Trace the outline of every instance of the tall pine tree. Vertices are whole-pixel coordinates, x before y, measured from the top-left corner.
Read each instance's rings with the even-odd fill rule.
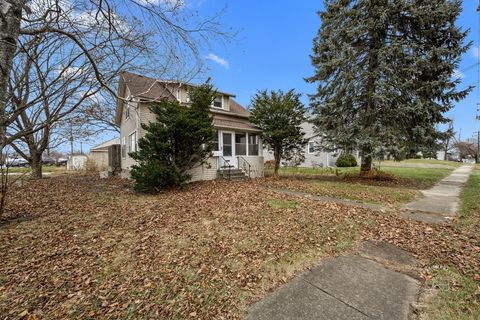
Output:
[[[440,138],[443,134],[437,129],[439,124],[448,122],[443,113],[453,108],[453,103],[465,97],[471,89],[456,90],[460,80],[453,77],[462,54],[468,50],[469,44],[463,44],[467,33],[456,26],[455,22],[461,11],[461,0],[332,0],[325,2],[325,10],[319,13],[322,23],[314,43],[312,61],[316,73],[306,81],[318,84],[317,93],[311,96],[311,104],[314,111],[317,130],[324,135],[328,147],[334,146],[348,150],[359,149],[362,155],[361,172],[366,174],[371,170],[373,154],[384,150],[395,157],[413,149],[420,150]]]

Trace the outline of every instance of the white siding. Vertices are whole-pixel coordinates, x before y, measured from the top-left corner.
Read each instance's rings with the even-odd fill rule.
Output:
[[[128,137],[131,134],[136,131],[138,132],[140,127],[139,115],[140,113],[137,102],[128,102],[129,110],[129,116],[127,120],[125,110],[127,106],[125,102],[124,110],[122,117],[120,129],[120,137],[121,147],[123,148],[124,141],[126,141],[127,145],[125,146],[127,150],[124,158],[122,155],[121,164],[122,170],[128,170],[132,165],[136,163],[128,154]],[[127,88],[126,95],[128,98],[130,94]],[[137,138],[139,135],[137,133]]]
[[[191,176],[190,182],[206,180],[215,180],[217,177],[217,159],[216,157],[212,157],[207,160],[207,163],[197,167],[190,170],[189,173]]]
[[[338,155],[337,153],[320,151],[315,151],[312,155],[308,151],[308,143],[304,148],[303,153],[306,159],[298,166],[303,167],[331,167],[335,166],[336,158],[337,160]],[[314,128],[312,124],[305,121],[302,125],[302,130],[305,134],[305,138],[309,141],[313,141],[317,147],[321,144],[321,138],[317,137],[314,131]],[[274,159],[273,151],[265,148],[264,156],[266,161],[270,161]],[[282,160],[282,165],[286,165],[285,164]]]
[[[133,132],[137,131],[137,139],[144,137],[145,131],[140,124],[155,122],[157,117],[150,111],[148,103],[130,103],[130,115],[128,119],[125,118],[125,112],[122,114],[120,142],[123,143],[125,137],[127,144],[127,153],[126,157],[122,158],[122,176],[128,179],[130,167],[136,162],[128,156],[128,136]],[[218,157],[212,157],[208,159],[206,164],[198,166],[190,170],[191,178],[190,182],[204,180],[213,180],[217,178]],[[263,177],[264,169],[264,162],[262,154],[262,147],[260,141],[259,150],[259,156],[254,156],[244,157],[252,166],[251,174],[252,178],[257,177]],[[183,103],[187,102],[187,92],[188,87],[182,86],[178,88],[178,86],[170,86],[169,88],[175,97],[179,99]],[[230,110],[230,98],[224,94],[223,99],[223,109]],[[225,116],[225,120],[231,117]],[[126,94],[128,97],[128,88]],[[234,128],[230,131],[236,131]]]

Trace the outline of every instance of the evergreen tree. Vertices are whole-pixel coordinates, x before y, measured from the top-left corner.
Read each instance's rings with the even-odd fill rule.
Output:
[[[436,125],[448,122],[443,113],[453,108],[453,103],[465,97],[471,89],[456,90],[460,80],[453,77],[462,54],[468,50],[469,45],[463,45],[466,33],[456,26],[455,22],[461,11],[461,0],[397,0],[333,0],[325,2],[325,11],[319,13],[322,24],[314,43],[312,61],[316,73],[306,81],[318,84],[317,91],[311,98],[317,130],[325,136],[324,141],[330,145],[346,150],[359,149],[362,155],[361,173],[370,172],[374,150],[384,150],[394,156],[413,150],[420,150],[443,136]]]
[[[190,91],[191,104],[187,106],[181,105],[179,102],[165,99],[152,105],[150,109],[156,116],[157,121],[141,125],[147,134],[138,141],[139,150],[129,154],[138,164],[133,166],[130,173],[135,182],[135,190],[149,192],[183,184],[191,178],[187,171],[203,163],[211,154],[213,147],[212,143],[215,132],[209,110],[215,95],[211,85],[207,83]]]
[[[262,129],[263,131],[262,135],[263,143],[274,152],[274,174],[278,176],[278,170],[281,159],[299,161],[299,158],[303,157],[303,149],[307,142],[301,129],[302,122],[306,121],[305,114],[306,110],[300,99],[300,95],[293,90],[291,90],[285,93],[281,90],[268,92],[265,90],[257,93],[252,99],[251,106],[251,114],[250,121]]]

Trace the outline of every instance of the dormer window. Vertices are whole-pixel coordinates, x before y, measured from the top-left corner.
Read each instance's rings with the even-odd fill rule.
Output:
[[[223,96],[216,96],[212,104],[212,107],[217,108],[223,109]]]

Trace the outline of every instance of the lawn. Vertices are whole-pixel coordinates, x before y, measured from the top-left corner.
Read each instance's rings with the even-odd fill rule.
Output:
[[[10,200],[9,213],[20,218],[5,221],[0,227],[0,313],[11,318],[27,314],[43,314],[45,318],[64,318],[81,319],[102,317],[115,319],[162,318],[176,319],[193,318],[211,319],[223,317],[229,319],[241,317],[247,305],[257,297],[323,256],[337,254],[353,246],[363,230],[372,222],[371,212],[338,205],[295,199],[265,190],[253,182],[210,182],[193,184],[181,190],[174,190],[153,196],[134,194],[120,179],[108,182],[91,177],[63,176],[28,182],[22,189],[15,190]]]
[[[407,163],[401,162],[393,166],[387,164],[381,166],[379,172],[382,173],[392,174],[397,179],[392,179],[392,184],[396,182],[397,185],[403,185],[419,189],[432,187],[437,182],[452,172],[455,168],[454,166],[446,165],[431,167],[426,163],[417,161],[416,163],[423,164],[425,167],[419,166],[410,167]],[[307,179],[315,179],[335,181],[344,181],[351,182],[353,178],[357,178],[359,171],[359,167],[351,168],[313,168],[291,167],[281,167],[278,174],[282,177],[289,177]],[[273,169],[266,168],[266,176],[271,176],[273,173]],[[369,180],[363,179],[362,183],[375,183],[375,180]],[[381,184],[386,185],[385,179]],[[433,160],[421,160],[424,161],[435,161]],[[455,161],[451,163],[457,164]]]
[[[359,240],[374,240],[390,242],[412,253],[421,261],[426,279],[437,279],[434,266],[447,266],[462,275],[480,274],[479,233],[464,227],[431,226],[399,218],[394,211],[381,213],[334,203],[288,196],[266,189],[264,181],[226,182],[203,182],[155,195],[144,195],[133,192],[129,182],[115,179],[101,180],[93,176],[65,175],[27,182],[20,188],[14,185],[8,206],[8,215],[0,225],[0,311],[6,320],[32,316],[48,319],[137,319],[141,318],[196,319],[237,319],[242,317],[251,303],[323,257],[340,254],[354,249]],[[377,187],[368,185],[370,195],[387,193],[391,186]]]
[[[480,274],[473,272],[460,272],[454,268],[447,268],[440,270],[436,276],[428,283],[437,291],[431,301],[427,308],[427,312],[429,319],[450,320],[462,319],[467,320],[473,320],[480,319]],[[480,167],[478,165],[470,177],[462,193],[461,198],[460,218],[454,226],[455,234],[463,234],[464,239],[466,239],[474,245],[476,250],[476,256],[480,258],[480,237],[479,233],[480,223]],[[463,240],[458,238],[452,240],[450,245],[461,248],[464,244]]]
[[[447,161],[431,159],[408,159],[401,161],[382,161],[380,164],[381,167],[386,166],[396,166],[409,167],[407,166],[414,167],[424,167],[428,166],[435,167],[451,167],[455,168],[459,167],[464,163],[455,161]]]
[[[291,168],[281,167],[279,173],[281,179],[268,178],[265,182],[266,187],[271,187],[301,191],[320,196],[325,196],[342,199],[346,199],[369,203],[382,204],[389,207],[397,208],[406,203],[413,200],[418,194],[418,190],[429,188],[453,171],[453,166],[430,167],[431,159],[426,163],[417,161],[413,163],[427,164],[427,167],[382,166],[376,176],[364,178],[358,176],[359,168]],[[270,170],[267,175],[272,175]]]
[[[66,171],[66,167],[64,166],[43,166],[42,168],[42,172],[45,173],[49,173],[51,172],[56,173],[61,173]],[[12,167],[8,169],[9,173],[29,173],[31,172],[31,168],[29,167]]]

